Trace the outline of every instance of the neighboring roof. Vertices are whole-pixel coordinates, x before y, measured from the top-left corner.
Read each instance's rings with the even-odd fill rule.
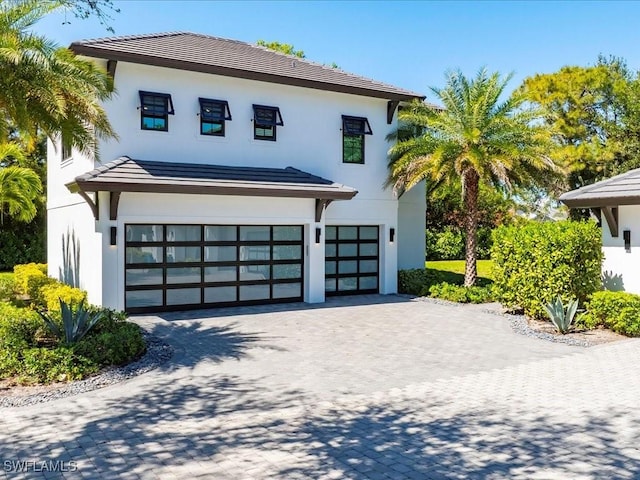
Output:
[[[188,32],[171,32],[165,33],[101,38],[75,42],[70,45],[70,49],[76,53],[84,56],[188,70],[263,81],[393,100],[410,100],[414,98],[424,98],[423,95],[359,76],[293,56],[275,52],[263,47],[239,41]]]
[[[608,179],[565,193],[560,196],[560,200],[568,206],[576,208],[584,208],[625,205],[640,205],[640,169],[635,169]]]
[[[353,198],[358,192],[354,189],[291,167],[282,169],[269,168],[236,167],[213,165],[135,160],[125,156],[78,177],[66,186],[73,192],[95,192],[99,191],[173,193],[254,196],[309,198],[328,200],[347,200]]]

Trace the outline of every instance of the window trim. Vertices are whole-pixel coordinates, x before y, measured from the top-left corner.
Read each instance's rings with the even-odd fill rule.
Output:
[[[284,126],[284,124],[279,107],[253,104],[252,106],[254,113],[253,117],[254,129],[254,140],[258,140],[277,141],[277,126]],[[272,112],[273,116],[273,120],[268,122],[259,122],[257,117],[260,110]],[[257,134],[257,128],[271,127],[273,130],[273,136],[268,136]]]
[[[60,142],[61,146],[61,162],[64,163],[69,161],[72,160],[73,156],[73,146],[71,145],[66,146],[64,140],[61,138]]]
[[[209,136],[216,136],[225,137],[225,122],[233,119],[229,108],[228,101],[199,97],[200,113],[199,111],[200,123],[200,135]],[[217,105],[221,107],[222,115],[215,115],[211,118],[204,118],[208,115],[204,111],[207,105]],[[203,123],[219,123],[221,126],[221,131],[216,133],[203,133]]]
[[[163,131],[167,132],[169,128],[168,115],[174,115],[175,113],[171,95],[172,94],[146,91],[139,91],[140,107],[139,107],[141,114],[141,130],[150,131]],[[145,96],[162,98],[164,100],[165,104],[164,112],[151,114],[145,113],[144,109],[145,105],[144,100]],[[150,118],[161,118],[164,120],[165,124],[164,128],[160,129],[152,128],[145,128],[144,121],[145,117]]]
[[[342,142],[342,162],[348,164],[365,164],[365,135],[372,135],[373,133],[367,118],[365,117],[361,117],[342,115],[342,131],[343,135]],[[361,139],[360,152],[361,161],[346,161],[345,150],[345,140],[348,137]],[[349,122],[359,122],[361,127],[358,129],[353,129]]]

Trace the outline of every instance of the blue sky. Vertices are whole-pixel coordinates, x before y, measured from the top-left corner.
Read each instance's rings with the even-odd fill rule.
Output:
[[[118,35],[184,30],[252,42],[261,39],[291,43],[304,51],[309,59],[323,63],[336,62],[342,69],[426,94],[431,97],[428,86],[442,86],[446,69],[457,68],[472,75],[482,66],[505,73],[515,72],[511,87],[516,88],[522,79],[535,73],[552,72],[564,65],[589,65],[596,61],[599,53],[624,57],[633,70],[640,68],[640,27],[640,2],[541,1],[301,1],[125,0],[113,2],[122,12],[113,14],[111,25]],[[68,25],[63,25],[65,15],[61,12],[49,16],[36,26],[35,30],[66,46],[74,40],[112,35],[95,20],[78,20],[67,14]]]

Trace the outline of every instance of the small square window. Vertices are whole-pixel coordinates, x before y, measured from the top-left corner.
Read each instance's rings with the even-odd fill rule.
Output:
[[[225,136],[225,121],[229,121],[232,119],[227,101],[199,98],[200,108],[200,131],[201,135],[218,136]]]
[[[254,113],[254,139],[276,141],[276,127],[284,125],[279,108],[269,106],[253,105]]]
[[[141,129],[145,130],[168,131],[168,115],[174,115],[174,110],[171,95],[169,94],[139,91],[140,100],[141,122]]]
[[[362,117],[342,116],[343,130],[343,163],[364,164],[365,155],[365,143],[364,136],[373,134],[367,118]]]

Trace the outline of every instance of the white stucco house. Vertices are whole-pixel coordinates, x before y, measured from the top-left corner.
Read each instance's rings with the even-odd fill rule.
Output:
[[[98,142],[99,159],[89,158],[50,141],[48,152],[48,260],[50,275],[87,290],[90,303],[136,312],[295,301],[323,302],[328,294],[396,293],[398,268],[424,267],[425,192],[422,184],[398,199],[391,190],[383,187],[387,172],[388,134],[395,129],[398,103],[424,97],[419,94],[243,42],[180,32],[96,39],[72,43],[71,50],[102,65],[114,79],[116,94],[103,105],[119,139]]]
[[[640,168],[619,175],[563,194],[559,199],[571,208],[589,208],[602,225],[602,239],[604,259],[603,264],[603,280],[605,288],[612,290],[621,290],[640,294]]]

